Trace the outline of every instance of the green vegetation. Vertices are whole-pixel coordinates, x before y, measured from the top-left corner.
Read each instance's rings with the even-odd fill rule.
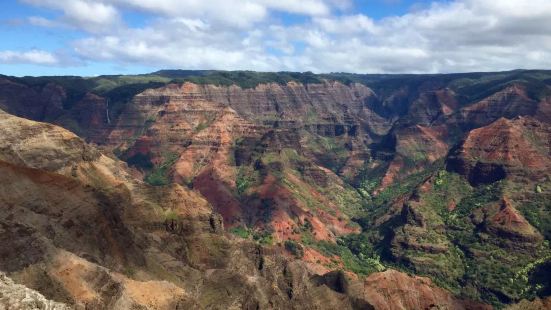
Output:
[[[316,241],[312,235],[309,227],[310,223],[306,221],[300,229],[301,237],[301,242],[304,246],[312,248],[329,257],[337,256],[341,259],[345,270],[351,271],[361,275],[367,275],[374,272],[384,271],[386,268],[381,261],[379,256],[372,247],[372,243],[366,239],[364,234],[352,234],[338,238],[336,243],[325,241]],[[337,261],[333,261],[329,267],[335,269],[341,269]]]
[[[94,93],[110,99],[110,110],[114,116],[118,115],[122,106],[128,102],[135,95],[147,89],[160,87],[169,83],[171,79],[155,75],[131,75],[127,76],[119,75],[114,76],[102,76],[90,78],[85,77],[67,76],[31,77],[20,77],[22,78],[7,77],[16,82],[22,83],[34,88],[41,88],[51,83],[59,85],[63,87],[67,95],[63,103],[64,109],[69,109],[89,92]]]
[[[176,220],[180,217],[178,215],[173,209],[169,209],[165,211],[164,215],[164,219],[165,221]]]
[[[272,236],[273,231],[270,229],[258,230],[254,230],[245,226],[238,226],[230,229],[229,232],[239,237],[244,239],[248,239],[252,238],[256,242],[263,245],[273,245],[273,234]]]
[[[258,231],[254,231],[252,235],[253,240],[263,245],[272,245],[274,241],[273,238],[273,233],[271,229],[265,229],[267,230]]]
[[[163,85],[170,82],[172,79],[155,75],[117,75],[113,76],[102,76],[95,78],[91,78],[95,85],[94,86],[93,91],[102,94],[110,94],[111,96],[118,95],[122,95],[124,92],[129,93],[138,93],[148,88],[155,88],[156,85]]]
[[[242,226],[238,226],[230,229],[230,233],[245,239],[248,239],[251,234],[251,232],[246,227]]]
[[[295,241],[291,240],[286,240],[284,244],[286,250],[287,250],[296,257],[298,258],[302,258],[304,255],[304,250],[303,246]]]
[[[130,79],[126,81],[131,84],[115,83],[116,86],[112,88],[105,86],[98,86],[94,91],[100,95],[105,97],[109,99],[109,111],[112,119],[116,119],[120,114],[127,103],[136,95],[148,89],[152,89],[161,87],[167,84],[164,82],[156,81],[152,80],[154,81],[150,81],[132,84]]]
[[[457,205],[456,212],[458,217],[466,217],[471,215],[472,211],[485,205],[489,203],[498,201],[502,198],[503,194],[503,189],[504,183],[501,181],[500,181],[487,185],[482,185],[475,188],[474,189],[471,195],[467,196],[460,201]]]
[[[379,186],[382,179],[388,168],[389,164],[385,162],[381,161],[371,161],[371,160],[364,163],[364,164],[360,169],[355,178],[351,183],[353,184],[362,196],[364,198],[369,200],[372,198],[371,193]],[[375,163],[374,167],[371,166]]]
[[[415,168],[422,164],[428,163],[427,152],[427,146],[422,143],[401,143],[396,145],[396,153],[400,155],[406,168]]]
[[[199,132],[209,127],[209,124],[207,123],[201,123],[197,125],[194,130],[195,132]]]
[[[141,153],[138,153],[128,158],[126,161],[128,165],[137,167],[145,170],[152,169],[153,167],[153,163],[152,163],[149,155],[145,155]]]
[[[465,179],[456,173],[451,173],[444,170],[439,170],[435,176],[433,190],[423,196],[423,200],[428,209],[436,211],[444,220],[452,220],[456,217],[458,212],[463,212],[471,207],[465,207],[465,202],[461,199],[473,192],[473,189]],[[455,203],[462,201],[459,207],[456,206],[455,212],[450,212],[449,205],[452,202],[451,197]],[[477,201],[476,205],[481,206],[483,202]],[[492,196],[485,200],[498,199]]]
[[[22,83],[36,89],[38,88],[42,88],[51,83],[59,85],[63,87],[66,93],[66,97],[63,103],[63,107],[67,109],[71,108],[76,103],[82,99],[95,85],[94,81],[89,79],[73,76],[63,76],[41,77],[30,77],[28,76],[20,78],[10,77],[13,81]]]
[[[110,98],[113,107],[111,111],[114,115],[118,115],[122,106],[128,102],[133,96],[149,88],[156,88],[171,83],[182,83],[186,81],[201,84],[228,85],[237,85],[243,88],[253,88],[262,83],[270,83],[285,84],[292,81],[302,83],[321,83],[325,80],[339,81],[345,84],[358,83],[366,85],[375,91],[379,96],[384,96],[400,88],[406,87],[413,90],[423,84],[440,83],[448,83],[450,88],[458,94],[462,102],[469,103],[480,99],[513,83],[520,83],[525,85],[529,96],[538,100],[550,94],[550,89],[546,86],[551,77],[550,71],[532,70],[519,70],[495,73],[467,73],[439,75],[427,74],[422,75],[406,74],[389,75],[385,74],[356,74],[344,73],[316,74],[309,72],[255,72],[251,71],[177,70],[162,70],[151,74],[135,75],[119,75],[92,77],[59,76],[43,77],[4,77],[14,81],[25,84],[31,87],[40,88],[50,83],[58,84],[65,88],[67,97],[64,103],[64,108],[69,108],[84,96],[88,91]],[[396,107],[398,114],[403,113],[400,107]]]
[[[183,77],[177,77],[176,81],[182,82],[187,81],[199,84],[208,84],[229,86],[230,85],[237,85],[243,88],[254,88],[258,85],[268,83],[286,84],[289,82],[293,81],[301,83],[322,83],[322,80],[316,75],[310,72],[299,73],[297,72],[265,72],[243,71],[214,71],[206,74],[196,75],[194,76],[190,75]]]
[[[484,222],[489,220],[486,208],[499,203],[510,187],[505,180],[473,188],[461,175],[443,170],[440,162],[423,172],[409,176],[387,188],[375,197],[367,196],[368,206],[356,220],[364,230],[362,234],[348,236],[339,241],[339,245],[344,245],[358,258],[360,253],[365,257],[380,257],[384,265],[404,271],[431,277],[436,283],[462,297],[488,302],[499,308],[505,304],[532,297],[545,289],[542,270],[537,268],[547,260],[551,252],[547,241],[522,244],[487,230]],[[550,198],[545,190],[547,183],[542,183],[538,192],[535,185],[523,185],[525,189],[519,187],[515,192],[524,191],[523,203],[517,205],[528,221],[549,239],[551,230],[551,220],[548,215],[551,210]],[[398,199],[411,196],[413,210],[411,215],[404,211],[396,213],[384,223],[376,223],[374,219],[381,219]],[[341,257],[347,257],[346,253],[333,248],[325,247]],[[397,240],[405,240],[416,247],[401,247]],[[534,273],[539,273],[539,280],[531,280]],[[442,253],[433,249],[448,249]],[[363,174],[364,182],[370,178]],[[418,186],[427,183],[422,189]],[[365,183],[359,182],[365,189]]]
[[[255,170],[249,166],[239,166],[236,181],[236,188],[238,196],[242,196],[247,190],[251,186],[260,183],[260,177],[259,172]]]
[[[145,181],[151,185],[156,186],[161,186],[169,184],[170,182],[168,174],[169,170],[172,166],[178,159],[178,154],[168,154],[163,162],[160,166],[154,168],[151,173],[150,173],[145,177]]]
[[[551,217],[549,216],[551,213],[551,196],[548,192],[546,193],[539,193],[530,193],[526,195],[526,201],[519,209],[528,221],[542,233],[546,240],[551,240]]]
[[[374,272],[384,271],[387,268],[382,264],[378,255],[374,253],[367,253],[364,251],[359,252],[356,254],[351,251],[347,246],[350,239],[345,238],[339,239],[337,243],[334,243],[326,241],[319,241],[310,245],[328,257],[337,256],[341,258],[345,269],[362,275],[367,275]]]
[[[448,229],[446,233],[448,239],[455,244],[467,254],[462,259],[465,264],[465,273],[460,282],[451,281],[447,278],[436,278],[438,282],[457,288],[469,298],[480,299],[499,307],[503,304],[523,298],[530,298],[534,296],[534,289],[528,281],[527,274],[538,261],[549,253],[549,248],[542,244],[535,244],[535,248],[530,251],[507,248],[513,246],[498,235],[491,234],[476,226],[478,221],[482,221],[480,209],[492,203],[498,203],[503,195],[504,185],[501,181],[489,185],[485,185],[469,190],[467,184],[458,184],[456,176],[452,174],[444,182],[454,186],[434,189],[432,195],[439,191],[444,195],[455,195],[459,201],[456,208],[453,212],[445,212],[440,208],[440,213]],[[477,291],[469,290],[472,286],[480,288]],[[434,205],[434,200],[429,200],[430,204]],[[467,287],[460,283],[468,283]]]
[[[136,271],[133,267],[127,266],[126,266],[123,271],[123,274],[130,278],[133,278],[135,276],[136,272]]]
[[[332,170],[333,172],[337,173],[341,170],[349,156],[349,150],[345,147],[346,142],[344,139],[340,139],[333,137],[326,137],[305,133],[306,137],[308,138],[306,143],[308,148],[313,154],[321,165]]]
[[[418,185],[420,184],[434,173],[434,171],[439,170],[442,164],[441,162],[437,162],[420,172],[411,174],[407,176],[403,179],[395,182],[383,190],[375,197],[373,197],[369,203],[371,207],[375,210],[379,209],[385,206],[392,201],[397,198],[404,195],[413,193]]]

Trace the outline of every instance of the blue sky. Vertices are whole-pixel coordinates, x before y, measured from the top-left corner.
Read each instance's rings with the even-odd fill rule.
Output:
[[[144,73],[166,68],[276,71],[280,70],[326,72],[344,71],[363,73],[421,73],[507,70],[521,68],[551,69],[551,0],[522,1],[518,0],[459,0],[437,1],[392,0],[96,0],[3,0],[0,5],[0,75],[86,75]]]

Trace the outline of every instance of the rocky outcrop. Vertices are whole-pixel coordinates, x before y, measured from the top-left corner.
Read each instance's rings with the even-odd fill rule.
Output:
[[[12,79],[0,77],[0,109],[4,110],[12,114],[23,117],[35,120],[52,120],[62,114],[63,107],[63,103],[66,99],[67,95],[64,88],[54,83],[47,83],[41,87],[31,87]]]
[[[43,295],[22,285],[16,284],[8,277],[3,273],[0,272],[0,308],[5,309],[37,310],[69,310],[71,308],[65,304],[46,299]]]
[[[444,157],[447,153],[449,148],[446,142],[446,127],[432,127],[417,125],[398,131],[396,134],[396,153],[401,156],[408,159],[413,162],[418,163],[424,162],[431,163]]]
[[[542,236],[521,214],[512,204],[510,200],[504,197],[500,203],[489,206],[484,210],[485,214],[485,227],[487,231],[501,238],[509,241],[512,246],[517,245],[520,243],[531,244],[536,244],[544,239]]]
[[[528,175],[535,180],[546,175],[551,168],[551,163],[549,156],[551,149],[549,138],[551,131],[548,123],[543,123],[528,117],[520,117],[513,120],[502,118],[487,126],[471,131],[460,147],[454,151],[448,159],[448,168],[468,177],[469,181],[474,185],[494,182],[506,178],[508,174],[519,175]]]
[[[374,193],[378,193],[386,188],[390,185],[412,174],[420,171],[425,165],[429,165],[443,158],[447,155],[449,148],[447,141],[447,128],[444,126],[431,126],[416,125],[399,129],[394,133],[395,151],[394,156],[391,156],[391,160],[384,174],[378,187]]]
[[[374,93],[368,88],[359,84],[354,84],[347,86],[337,82],[327,82],[323,84],[302,84],[291,82],[285,85],[273,84],[261,84],[254,88],[245,89],[235,86],[200,85],[189,83],[181,85],[171,84],[163,88],[147,90],[134,98],[134,105],[138,105],[142,112],[172,103],[196,107],[195,112],[201,112],[200,106],[210,103],[218,106],[217,110],[228,106],[236,111],[239,116],[260,125],[267,125],[271,127],[296,127],[301,128],[302,126],[324,135],[358,134],[360,127],[367,126],[377,133],[384,129],[384,119],[378,117],[366,107],[365,102]],[[131,115],[123,115],[123,118],[137,119]],[[186,113],[187,117],[196,113]],[[167,112],[163,110],[161,114]]]
[[[82,98],[72,105],[68,113],[71,117],[65,117],[58,120],[57,123],[76,132],[81,136],[85,137],[90,141],[101,144],[104,140],[111,126],[108,108],[108,99],[102,97],[88,91]],[[69,123],[68,120],[76,122],[76,124]]]
[[[85,139],[101,144],[110,130],[110,125],[108,114],[108,99],[86,90],[86,82],[79,78],[66,76],[66,80],[74,79],[75,89],[65,87],[53,81],[39,79],[25,83],[12,79],[0,77],[0,109],[14,115],[37,121],[49,122],[63,127],[70,130]]]
[[[425,207],[424,204],[410,199],[402,208],[401,212],[393,219],[397,224],[392,233],[390,244],[390,252],[395,260],[403,263],[424,274],[429,274],[433,272],[435,262],[430,258],[436,255],[448,256],[452,245],[444,234],[444,224],[440,221],[435,221],[435,216],[434,211]],[[450,269],[442,272],[451,277],[455,276],[454,271]],[[426,254],[427,257],[423,258],[418,257]]]
[[[551,309],[551,297],[546,297],[548,298],[539,299],[541,298],[535,298],[537,299],[531,301],[527,300],[523,300],[516,304],[509,306],[504,309],[509,310],[523,310],[527,309],[534,310],[546,310]]]
[[[59,127],[45,123],[38,123],[24,119],[12,116],[0,110],[0,134],[3,138],[0,142],[0,160],[27,167],[51,171],[58,171],[72,166],[82,162],[91,162],[100,158],[100,153],[81,139],[72,133]]]
[[[136,138],[143,135],[155,137],[160,147],[183,148],[189,146],[198,147],[218,144],[210,127],[222,121],[232,140],[263,134],[269,129],[283,130],[290,129],[297,131],[303,129],[322,136],[335,137],[348,136],[363,140],[369,138],[368,131],[383,136],[389,129],[390,123],[367,108],[365,102],[374,93],[368,88],[359,84],[347,86],[337,82],[327,82],[323,84],[301,84],[291,82],[285,85],[273,84],[260,84],[255,88],[245,89],[235,86],[200,85],[189,83],[181,85],[171,84],[159,89],[150,89],[136,96],[123,112],[108,140],[108,144],[126,149],[131,147]]]
[[[413,101],[409,107],[408,115],[405,121],[412,125],[418,124],[426,126],[432,124],[440,118],[442,117],[451,115],[459,106],[456,96],[457,96],[453,91],[447,88],[437,90],[421,92],[416,100]]]
[[[363,282],[352,284],[349,290],[353,292],[352,295],[357,294],[364,297],[375,309],[456,309],[488,310],[493,308],[487,305],[458,299],[449,294],[449,292],[435,286],[430,279],[422,277],[411,276],[394,270],[389,270],[381,273],[375,273],[366,278]]]
[[[513,118],[517,116],[534,116],[538,106],[538,102],[528,96],[525,87],[519,84],[513,84],[505,88],[476,103],[467,106],[461,109],[460,114],[462,118],[462,122],[469,128],[475,128],[487,125],[503,117],[508,118]]]

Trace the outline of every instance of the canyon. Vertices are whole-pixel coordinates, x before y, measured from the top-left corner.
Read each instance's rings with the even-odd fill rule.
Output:
[[[493,309],[530,307],[544,309],[549,306],[551,264],[551,71],[522,71],[429,75],[382,75],[198,71],[171,70],[136,76],[64,77],[0,77],[0,236],[3,246],[0,250],[0,286],[0,303],[20,303],[21,292],[32,291],[38,308],[115,309],[451,309]]]

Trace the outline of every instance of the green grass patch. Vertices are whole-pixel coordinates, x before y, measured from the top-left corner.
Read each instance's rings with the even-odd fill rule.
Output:
[[[161,186],[168,185],[170,182],[169,178],[168,173],[173,164],[178,160],[178,154],[168,154],[162,164],[152,170],[152,172],[145,177],[145,182],[151,185],[156,186]]]
[[[238,226],[230,229],[230,233],[234,234],[235,235],[244,239],[248,239],[251,234],[250,230],[247,228],[243,226]]]
[[[378,255],[372,253],[367,255],[361,252],[356,255],[342,242],[336,243],[325,241],[318,241],[311,245],[323,254],[330,257],[334,255],[339,257],[342,259],[345,269],[361,275],[367,275],[374,272],[384,271],[387,268],[382,264]]]
[[[259,183],[261,178],[259,172],[253,169],[253,167],[247,166],[240,166],[238,169],[236,181],[236,187],[237,195],[240,196],[244,195],[250,187]]]

